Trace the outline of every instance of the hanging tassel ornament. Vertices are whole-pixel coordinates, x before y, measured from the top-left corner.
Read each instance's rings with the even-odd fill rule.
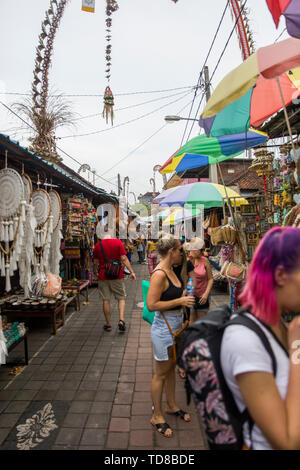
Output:
[[[108,120],[110,116],[112,127],[113,125],[114,113],[113,109],[114,103],[114,98],[111,90],[109,86],[107,86],[105,90],[104,97],[104,106],[102,116],[106,119],[106,123],[108,123]]]
[[[6,258],[5,271],[6,281],[5,288],[6,292],[10,292],[11,290],[10,273],[10,265],[7,259]]]
[[[116,0],[106,0],[106,29],[107,34],[106,37],[107,44],[105,52],[106,66],[106,78],[108,82],[110,82],[111,70],[111,55],[112,47],[110,43],[111,41],[112,13],[116,12],[119,8]],[[108,85],[105,90],[104,97],[104,106],[102,115],[106,120],[107,125],[110,117],[112,126],[113,126],[114,112],[113,113],[114,99],[111,89]]]

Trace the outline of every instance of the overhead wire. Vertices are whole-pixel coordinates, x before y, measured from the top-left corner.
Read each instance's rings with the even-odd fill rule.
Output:
[[[118,93],[114,93],[114,96],[128,96],[140,94],[162,93],[164,92],[180,90],[191,88],[195,85],[191,85],[189,86],[181,87],[166,89],[156,90],[144,91],[128,92]],[[96,97],[103,98],[103,94],[66,94],[62,93],[60,94],[49,94],[49,96],[53,96],[53,97],[57,96],[72,97]],[[0,95],[10,95],[27,96],[31,96],[31,93],[9,92],[1,92]]]
[[[11,108],[1,101],[0,102],[1,106],[2,105],[9,111],[13,114],[24,123],[34,131],[35,131],[35,129],[32,125],[27,122],[13,110]],[[82,164],[82,162],[80,162],[72,156],[58,146],[56,144],[56,148],[71,159],[72,160],[81,166]],[[105,182],[110,184],[113,186],[118,188],[118,186],[116,184],[112,183],[108,180],[104,178],[96,173],[95,172],[95,176],[96,176]]]
[[[144,101],[145,102],[135,104],[120,108],[117,108],[113,111],[117,112],[129,109],[131,109],[148,104],[154,102],[159,101],[170,98],[176,96],[182,95],[187,91],[181,91],[181,92],[174,94],[162,97],[156,98],[152,100]],[[100,112],[92,114],[73,119],[72,122],[81,120],[93,117],[98,117],[102,114]],[[191,92],[192,90],[195,87],[191,87]]]
[[[205,91],[199,104],[195,115],[195,121],[192,122],[191,128],[188,137],[187,141],[188,140],[190,136],[196,120],[204,97],[207,90],[208,86],[210,86],[212,80],[221,61],[227,48],[238,22],[241,15],[247,3],[247,0],[245,0],[245,1],[240,10],[240,13],[236,20],[236,21],[227,40],[221,54],[220,55],[217,63],[212,74],[209,79],[209,83],[207,85],[206,83]]]
[[[86,133],[69,135],[66,136],[56,137],[56,140],[59,140],[69,138],[74,138],[87,136],[94,135],[110,131],[115,129],[132,123],[149,116],[160,110],[173,104],[183,99],[191,93],[191,91],[187,91],[189,92],[185,94],[179,98],[162,106],[142,115],[130,120],[111,127],[109,128],[101,129],[99,130]]]
[[[156,135],[164,128],[167,126],[167,123],[166,123],[162,126],[149,137],[140,144],[136,148],[131,151],[124,157],[117,162],[111,167],[103,173],[101,174],[103,175],[109,172],[113,169],[119,164],[126,160],[128,158],[134,153],[138,150],[146,143]],[[186,108],[186,107],[190,105],[191,102],[189,102],[182,108],[177,112],[180,113]]]
[[[197,85],[197,87],[200,87],[202,77],[204,69],[213,47],[220,29],[226,13],[229,4],[230,3],[226,0],[226,5],[224,9],[220,20],[216,31],[205,60],[201,70],[199,74]],[[197,94],[198,88],[196,88],[195,91],[194,95],[194,99],[191,106],[188,118],[190,118],[194,104],[195,99]],[[182,138],[180,146],[182,146],[185,135],[187,130],[189,120],[188,122],[187,120],[186,124]]]

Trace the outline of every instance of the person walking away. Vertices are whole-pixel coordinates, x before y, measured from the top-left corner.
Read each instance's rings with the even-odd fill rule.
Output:
[[[138,263],[141,264],[143,263],[144,259],[144,249],[142,240],[139,238],[137,241],[137,247],[138,259]]]
[[[106,276],[105,271],[105,266],[106,264],[100,244],[102,245],[106,260],[117,260],[129,270],[131,280],[135,282],[136,278],[126,254],[126,251],[120,239],[113,239],[108,231],[107,234],[103,239],[99,239],[95,245],[93,257],[94,263],[94,272],[98,272],[98,288],[100,297],[103,302],[103,309],[106,322],[104,326],[105,331],[112,331],[110,312],[110,304],[111,294],[113,294],[118,303],[119,317],[118,327],[120,331],[125,331],[126,327],[124,319],[125,315],[126,297],[123,268],[121,267],[120,272],[117,279],[111,279]]]
[[[188,243],[186,245],[189,260],[190,260],[194,267],[194,270],[188,274],[194,279],[194,285],[195,305],[193,310],[190,315],[190,323],[192,323],[206,314],[210,306],[209,296],[213,286],[213,279],[212,268],[207,258],[203,254],[205,247],[205,243],[201,238],[195,237]]]
[[[299,348],[300,340],[300,317],[296,316],[288,325],[284,320],[284,313],[300,312],[300,229],[291,227],[274,227],[266,233],[258,246],[248,271],[245,286],[240,297],[241,304],[247,309],[246,315],[256,322],[266,335],[276,360],[277,371],[274,377],[271,358],[257,334],[245,326],[231,325],[226,328],[222,339],[220,360],[225,379],[241,412],[247,409],[253,421],[251,433],[247,424],[243,427],[244,449],[265,450],[300,450],[300,402],[299,398],[300,382]]]
[[[150,276],[157,265],[158,261],[158,256],[157,247],[158,243],[153,240],[151,240],[148,242],[147,249],[147,254],[148,268]]]
[[[182,311],[183,307],[191,307],[194,302],[194,298],[185,296],[183,284],[175,274],[172,268],[175,265],[181,265],[183,249],[179,240],[175,239],[172,235],[164,233],[160,236],[158,244],[158,250],[161,260],[159,264],[153,272],[150,279],[150,285],[147,297],[147,308],[151,311],[156,311],[151,330],[151,337],[154,351],[155,365],[155,373],[152,380],[151,387],[151,392],[153,407],[153,414],[150,422],[163,436],[169,438],[173,436],[173,431],[165,419],[162,409],[162,395],[164,389],[166,394],[167,408],[166,412],[179,417],[185,421],[190,421],[190,415],[179,407],[176,402],[175,395],[175,369],[176,363],[173,357],[173,335],[177,332],[182,329],[183,321],[183,315]]]

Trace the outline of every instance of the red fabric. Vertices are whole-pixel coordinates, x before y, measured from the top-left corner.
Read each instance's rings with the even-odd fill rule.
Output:
[[[105,255],[107,260],[112,259],[120,261],[121,260],[121,256],[126,255],[126,251],[121,241],[117,239],[105,239],[101,241]],[[98,280],[109,280],[105,275],[105,263],[102,252],[99,242],[97,242],[94,249],[94,259],[99,259],[99,267]],[[118,279],[125,278],[122,267]]]
[[[290,0],[266,0],[267,2],[268,7],[273,17],[273,18],[277,28],[278,26],[280,17],[282,14],[286,9],[290,2]]]

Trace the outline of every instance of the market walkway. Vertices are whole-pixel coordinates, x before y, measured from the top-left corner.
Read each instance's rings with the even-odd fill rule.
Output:
[[[141,319],[141,305],[142,299],[141,280],[148,277],[147,265],[134,264],[137,280],[136,284],[126,279],[127,293],[126,317],[127,331],[121,334],[117,327],[118,318],[116,302],[113,302],[112,318],[113,330],[109,333],[103,331],[103,314],[99,304],[97,288],[92,288],[89,292],[90,304],[66,315],[66,324],[55,336],[51,334],[51,327],[48,323],[35,324],[29,332],[29,364],[15,377],[9,375],[10,366],[0,366],[0,449],[73,450],[115,449],[124,450],[146,449],[151,450],[191,450],[204,449],[203,437],[194,405],[186,406],[184,382],[177,376],[177,390],[178,404],[191,413],[192,423],[186,423],[168,415],[168,421],[175,433],[171,440],[159,435],[150,424],[151,408],[150,385],[154,366],[150,335],[150,325]],[[23,357],[23,347],[21,343],[9,356],[9,361]],[[227,295],[213,296],[213,306],[228,301]]]

